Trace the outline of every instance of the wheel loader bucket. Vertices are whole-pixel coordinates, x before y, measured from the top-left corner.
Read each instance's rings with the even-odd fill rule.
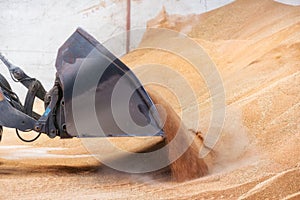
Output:
[[[90,35],[83,30],[78,28],[70,37],[59,50],[56,62],[57,75],[63,92],[65,118],[67,131],[71,136],[84,137],[111,137],[134,136],[162,136],[164,135],[158,113],[151,99],[140,82],[129,68],[106,48]]]

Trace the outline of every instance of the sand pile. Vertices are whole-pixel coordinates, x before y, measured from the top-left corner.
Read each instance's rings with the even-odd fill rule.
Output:
[[[208,166],[209,174],[204,177],[183,183],[165,182],[160,178],[149,176],[136,176],[112,173],[103,170],[98,173],[91,173],[81,172],[71,173],[51,168],[52,172],[44,170],[38,175],[39,168],[25,170],[23,174],[14,172],[27,167],[20,162],[9,164],[6,160],[1,160],[1,170],[5,169],[0,182],[1,188],[7,188],[1,193],[3,197],[51,198],[55,193],[57,197],[66,198],[77,196],[83,198],[156,199],[160,198],[189,199],[299,199],[300,183],[300,124],[300,72],[300,7],[289,6],[277,3],[270,0],[238,0],[229,5],[202,15],[178,16],[173,16],[163,11],[158,17],[149,23],[149,27],[163,27],[183,32],[190,36],[206,50],[214,62],[222,78],[226,94],[226,114],[222,134],[217,144],[214,148],[211,161]],[[205,138],[209,125],[211,114],[211,95],[205,84],[204,78],[198,76],[187,61],[169,52],[152,49],[145,49],[132,52],[123,58],[124,62],[133,69],[149,63],[167,66],[186,77],[196,94],[197,103],[200,109],[199,126],[194,126],[193,120],[194,116],[183,120],[186,128],[202,132],[205,144]],[[170,104],[180,118],[183,111],[188,113],[195,107],[194,102],[190,102],[188,97],[183,98],[183,106],[178,100],[174,94],[159,86],[155,86],[155,91]],[[167,74],[160,74],[161,78],[170,83],[170,89],[178,89],[180,97],[185,94],[185,88]],[[86,164],[84,159],[70,161],[63,159],[50,162],[62,165]],[[143,42],[161,43],[166,39],[152,34],[150,38],[145,37]],[[202,165],[196,161],[188,163],[192,169],[200,169]],[[75,146],[79,144],[70,140],[65,140],[62,146]],[[42,145],[58,145],[57,140],[45,140]],[[173,43],[174,48],[189,51],[183,46],[177,46]],[[30,162],[37,164],[42,161],[38,159]],[[19,193],[15,191],[16,185],[20,189]],[[151,77],[151,67],[147,76]],[[36,172],[28,175],[24,175],[32,171]],[[47,165],[50,159],[43,162]],[[71,153],[73,149],[64,151]],[[44,188],[49,188],[46,194]],[[197,164],[199,168],[191,166]]]
[[[299,67],[300,59],[300,8],[281,4],[268,0],[247,1],[239,0],[232,4],[202,15],[179,16],[169,15],[163,10],[157,17],[148,23],[149,28],[167,28],[172,30],[184,32],[205,48],[215,63],[222,77],[226,93],[227,112],[222,135],[215,149],[214,165],[210,168],[210,173],[225,173],[230,172],[236,176],[240,183],[247,179],[263,177],[268,173],[283,173],[290,168],[295,177],[286,178],[286,183],[292,183],[297,186],[289,193],[295,193],[300,187],[298,174],[299,169],[293,169],[300,161],[300,148],[299,143],[300,125],[300,89],[299,85],[300,81]],[[200,131],[204,133],[208,130],[210,113],[205,113],[210,107],[210,103],[203,103],[211,99],[209,92],[204,86],[205,82],[197,77],[193,72],[190,65],[180,58],[161,50],[146,49],[133,52],[124,58],[125,63],[134,68],[148,63],[166,65],[180,72],[192,82],[192,87],[197,89],[198,105],[203,112],[200,121]],[[169,102],[179,115],[183,109],[189,109],[174,101],[174,96],[157,87],[156,91]],[[148,34],[152,37],[145,37],[143,42],[161,43],[168,38]],[[288,189],[281,188],[274,196],[289,195]],[[270,189],[276,185],[289,186],[272,180]],[[254,190],[259,193],[265,194],[259,184]],[[174,87],[181,87],[175,80],[170,80],[175,82]],[[244,171],[241,175],[236,171]],[[184,52],[186,47],[180,47]],[[253,196],[251,191],[248,195]],[[254,177],[250,178],[251,173]]]

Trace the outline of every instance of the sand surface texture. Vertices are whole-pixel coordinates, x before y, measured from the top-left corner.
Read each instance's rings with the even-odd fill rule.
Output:
[[[205,158],[209,168],[209,174],[204,177],[181,183],[170,180],[170,171],[166,169],[156,172],[144,174],[126,174],[106,167],[91,156],[78,139],[52,140],[44,136],[32,144],[25,144],[19,141],[12,130],[6,129],[0,147],[0,199],[300,199],[300,49],[300,7],[288,6],[268,0],[238,0],[233,3],[213,11],[200,15],[191,15],[187,16],[171,15],[163,11],[154,19],[148,23],[148,27],[165,28],[183,32],[204,48],[215,64],[223,81],[226,97],[226,114],[221,136],[210,154]],[[183,97],[183,105],[173,93],[158,85],[151,87],[167,100],[180,117],[185,111],[188,115],[195,106],[200,107],[199,125],[194,122],[195,118],[189,117],[183,119],[184,124],[190,129],[203,133],[204,140],[209,127],[213,97],[205,84],[205,78],[195,74],[190,64],[185,59],[166,51],[151,49],[142,49],[131,52],[122,59],[133,70],[139,66],[150,64],[166,66],[184,76],[195,93],[197,101],[189,101],[189,95]],[[170,83],[170,88],[180,92],[178,96],[186,94],[185,88],[176,82],[178,80],[167,74],[163,74],[162,78]],[[161,43],[165,38],[150,33],[145,35],[142,45],[148,42]],[[188,52],[187,47],[173,43],[174,47]],[[115,138],[114,143],[124,145],[121,139]],[[137,139],[127,143],[132,144],[140,143]],[[148,140],[148,146],[157,142]],[[134,151],[137,147],[128,146]],[[218,87],[219,83],[212,87]]]

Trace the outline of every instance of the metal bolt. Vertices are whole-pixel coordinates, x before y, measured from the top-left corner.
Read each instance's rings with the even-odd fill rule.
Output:
[[[40,126],[36,126],[34,127],[35,131],[39,132],[41,130]]]

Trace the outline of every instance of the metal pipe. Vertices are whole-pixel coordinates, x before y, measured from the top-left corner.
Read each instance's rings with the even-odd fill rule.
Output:
[[[128,53],[130,49],[130,36],[131,20],[131,0],[127,0],[127,9],[126,24],[126,53]]]

